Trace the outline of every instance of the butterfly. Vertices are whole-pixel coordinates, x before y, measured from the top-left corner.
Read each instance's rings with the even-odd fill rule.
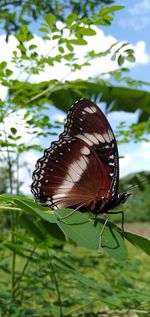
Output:
[[[125,192],[118,192],[119,174],[119,163],[117,143],[112,129],[106,117],[96,104],[89,100],[85,99],[80,99],[71,107],[68,113],[66,123],[64,127],[64,132],[59,137],[58,141],[52,142],[51,146],[44,151],[44,155],[37,161],[36,168],[33,174],[33,182],[30,189],[35,197],[36,202],[53,209],[62,208],[76,208],[82,212],[89,211],[94,214],[119,213],[109,211],[125,201],[130,194]]]

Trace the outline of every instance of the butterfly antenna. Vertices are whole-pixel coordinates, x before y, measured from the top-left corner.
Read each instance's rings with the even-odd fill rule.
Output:
[[[130,191],[132,189],[133,190],[134,189],[138,189],[136,188],[143,190],[144,188],[143,183],[144,185],[150,183],[150,179],[148,178],[141,181],[138,181],[138,178],[137,180],[138,184],[132,185],[127,188],[126,191]]]

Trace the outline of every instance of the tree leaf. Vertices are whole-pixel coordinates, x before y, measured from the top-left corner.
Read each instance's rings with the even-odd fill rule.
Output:
[[[56,223],[51,223],[47,221],[43,220],[42,221],[42,222],[48,234],[49,234],[55,238],[56,239],[61,241],[65,241],[65,237],[62,231]]]
[[[119,55],[118,60],[119,67],[120,66],[122,66],[123,62],[124,64],[125,58],[123,55]]]
[[[96,31],[90,28],[84,27],[79,27],[77,30],[77,34],[88,36],[91,36],[96,35]]]
[[[129,54],[126,58],[128,61],[134,63],[136,60],[135,56],[133,54]]]
[[[52,211],[48,208],[47,210],[42,206],[39,205],[28,199],[29,200],[23,199],[18,199],[14,198],[15,205],[19,207],[24,211],[29,214],[40,217],[41,218],[52,223],[56,223],[56,219]]]
[[[88,213],[81,213],[77,211],[71,215],[68,214],[72,211],[69,209],[61,209],[55,212],[57,218],[57,223],[65,234],[70,238],[76,243],[81,246],[94,250],[94,249],[98,251],[99,249],[100,234],[103,228],[104,221],[99,219],[95,222],[95,218],[91,219]],[[123,239],[121,234],[117,231],[113,224],[109,223],[105,228],[104,232],[102,236],[102,246],[104,251],[114,258],[118,260],[123,260],[127,258],[127,250]],[[69,216],[65,219],[61,219],[59,218],[67,215]]]
[[[77,14],[73,13],[74,14],[69,14],[66,19],[66,23],[69,25],[73,24],[72,23],[72,22],[77,21],[78,17]]]
[[[49,30],[46,28],[42,28],[44,27],[40,28],[39,27],[39,31],[43,32],[44,33],[49,33]]]
[[[87,41],[86,40],[82,38],[77,38],[79,39],[71,39],[70,42],[71,43],[75,45],[86,45],[87,43]]]
[[[130,232],[124,232],[124,237],[133,244],[141,249],[146,253],[149,255],[150,255],[150,240],[149,240],[144,237],[140,236],[136,234],[134,234]]]
[[[24,215],[22,214],[19,219],[20,219],[20,221],[27,230],[28,231],[38,240],[43,241],[47,240],[46,239],[46,238],[42,231],[37,227],[33,220],[34,219],[32,219],[26,215]]]
[[[56,17],[52,14],[50,13],[46,15],[45,16],[44,18],[47,23],[50,27],[53,25],[56,20]]]
[[[17,132],[17,129],[13,127],[10,128],[10,129],[13,135],[14,133],[14,136]]]

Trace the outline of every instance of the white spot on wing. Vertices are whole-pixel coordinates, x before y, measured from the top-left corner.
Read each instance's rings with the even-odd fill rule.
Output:
[[[105,140],[102,135],[98,133],[94,133],[95,137],[102,143],[105,143]]]
[[[114,166],[116,164],[113,162],[109,162],[108,166],[109,165],[110,166]]]
[[[63,197],[67,197],[73,188],[75,184],[79,182],[83,174],[87,168],[88,162],[90,161],[86,158],[85,160],[83,157],[80,157],[79,159],[75,161],[70,164],[67,171],[66,176],[63,181],[64,182],[61,182],[57,189],[57,193],[62,191],[62,187],[63,189]],[[55,196],[54,194],[53,199],[56,199],[56,195]],[[59,197],[60,199],[60,195],[59,193]],[[86,148],[88,149],[89,148],[85,147]],[[58,200],[58,197],[57,198]]]
[[[52,196],[52,200],[54,200],[52,201],[60,199],[64,197],[64,194],[56,194]]]
[[[111,142],[114,138],[114,136],[111,130],[109,128],[108,130],[108,134]]]
[[[80,134],[76,135],[76,137],[77,137],[85,142],[90,146],[94,145],[93,144],[93,142],[92,142],[85,137],[84,135]]]
[[[86,133],[83,135],[93,143],[91,144],[99,144],[99,140],[93,135],[95,134]]]
[[[88,107],[84,108],[84,112],[85,111],[92,114],[93,112],[94,114],[97,110],[93,105],[92,107]]]
[[[84,146],[81,150],[81,153],[85,155],[89,155],[90,153],[90,149],[89,148],[85,146],[85,148]]]
[[[110,138],[108,134],[109,133],[104,132],[106,133],[103,133],[103,137],[106,141],[107,142],[109,143],[110,142]]]

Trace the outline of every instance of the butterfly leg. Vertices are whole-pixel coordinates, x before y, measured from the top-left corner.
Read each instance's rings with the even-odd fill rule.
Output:
[[[102,252],[102,237],[106,226],[109,219],[108,217],[106,218],[101,231],[99,237],[99,252],[102,253],[101,250]]]
[[[111,212],[110,211],[106,213],[108,214],[121,214],[121,226],[123,233],[124,231],[124,212],[123,211]]]
[[[62,217],[61,217],[57,215],[58,220],[61,221],[67,218],[72,215],[80,208],[85,204],[83,204],[79,206],[75,209],[66,215]]]

